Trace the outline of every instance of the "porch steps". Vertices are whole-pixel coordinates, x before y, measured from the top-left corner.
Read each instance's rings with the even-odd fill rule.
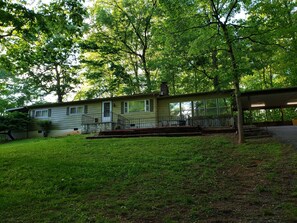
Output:
[[[272,137],[272,134],[265,129],[264,128],[260,128],[254,125],[245,125],[243,131],[244,129],[244,135],[246,139],[252,139],[263,138]]]
[[[120,138],[137,137],[158,136],[172,137],[183,136],[189,136],[202,135],[202,133],[201,128],[197,127],[185,126],[181,127],[169,127],[147,128],[129,129],[117,130],[107,131],[103,131],[96,135],[95,136],[87,137],[87,139],[106,138]]]
[[[186,133],[154,133],[142,134],[118,135],[100,135],[87,137],[87,139],[96,139],[113,138],[128,138],[145,137],[174,137],[191,136],[198,136],[202,135],[201,132],[191,132]]]
[[[236,129],[232,127],[222,127],[220,128],[203,128],[202,131],[203,134],[214,134],[235,133],[236,131]]]

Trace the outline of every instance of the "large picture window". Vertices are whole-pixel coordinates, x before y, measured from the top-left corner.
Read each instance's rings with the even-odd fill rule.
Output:
[[[219,98],[217,99],[207,99],[194,101],[170,103],[169,106],[170,112],[170,116],[176,116],[180,117],[193,116],[197,117],[210,116],[227,115],[231,113],[231,100],[229,99],[223,98]]]
[[[180,114],[180,104],[179,102],[177,103],[170,103],[169,108],[170,106],[170,116],[180,116],[181,112]]]
[[[124,113],[128,113],[143,112],[148,112],[152,111],[152,100],[136,100],[134,101],[128,101],[124,102]]]
[[[192,114],[192,102],[190,101],[186,102],[180,102],[170,103],[169,106],[170,112],[170,116],[176,116],[180,117],[191,116]]]
[[[203,100],[199,100],[201,101],[194,101],[193,106],[194,104],[194,116],[205,116],[205,101]]]
[[[229,99],[223,98],[219,98],[217,99],[207,99],[193,102],[194,106],[194,116],[211,116],[226,115],[231,113],[231,100]]]

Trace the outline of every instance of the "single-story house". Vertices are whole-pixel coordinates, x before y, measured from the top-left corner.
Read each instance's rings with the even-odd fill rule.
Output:
[[[228,90],[211,92],[197,93],[169,96],[167,84],[162,82],[160,93],[154,93],[93,99],[59,103],[54,103],[38,105],[33,105],[21,108],[9,109],[9,111],[18,111],[27,112],[35,120],[49,120],[53,124],[49,136],[58,136],[77,133],[91,133],[106,130],[138,128],[152,128],[164,126],[185,126],[183,125],[197,126],[210,128],[215,127],[235,127],[234,108],[234,90]],[[297,106],[297,87],[293,88],[277,89],[246,92],[242,94],[242,102],[244,110],[269,108]],[[15,134],[16,137],[31,137],[42,136],[42,132],[38,125],[29,126],[27,133]]]

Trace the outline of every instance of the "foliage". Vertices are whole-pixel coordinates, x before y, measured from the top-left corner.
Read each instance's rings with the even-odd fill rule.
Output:
[[[272,140],[252,142],[238,146],[229,139],[222,137],[190,137],[111,139],[86,141],[82,135],[62,138],[36,139],[25,140],[0,145],[0,190],[1,194],[0,213],[2,221],[36,222],[124,222],[192,222],[235,219],[244,222],[250,221],[261,222],[290,222],[296,220],[296,184],[296,153],[293,149],[285,148]]]
[[[52,127],[52,122],[49,120],[38,120],[37,123],[39,127],[40,127],[43,132],[43,136],[46,137],[48,136],[48,134],[50,131]]]
[[[0,116],[0,131],[19,130],[26,130],[31,121],[31,120],[26,113],[18,112],[10,112],[12,113],[7,113],[3,115]]]
[[[48,5],[44,5],[39,9],[39,13],[43,15],[47,32],[42,32],[34,42],[28,42],[20,39],[8,46],[6,55],[11,61],[15,61],[12,66],[14,74],[18,76],[24,87],[28,90],[27,94],[34,95],[31,91],[38,92],[34,94],[40,96],[55,93],[58,102],[62,102],[64,96],[75,88],[78,83],[78,63],[76,59],[78,51],[76,40],[82,33],[83,19],[85,12],[80,1],[65,0],[52,2]]]
[[[87,40],[82,45],[84,49],[84,61],[86,69],[86,77],[94,87],[92,95],[98,96],[105,93],[120,94],[139,93],[145,91],[149,92],[153,90],[152,77],[153,68],[151,66],[152,54],[151,50],[152,44],[152,30],[153,22],[157,14],[157,1],[153,0],[148,1],[140,0],[142,1],[129,0],[131,1],[117,0],[108,1],[102,0],[98,0],[92,10],[92,22],[90,32]]]
[[[25,39],[34,39],[36,34],[44,27],[36,25],[38,24],[42,24],[43,20],[42,15],[41,15],[26,7],[22,2],[18,1],[0,0],[0,43],[6,39],[14,36],[18,36]]]
[[[33,9],[29,9],[24,3],[23,1],[16,1],[0,0],[0,114],[8,107],[18,106],[23,104],[24,102],[22,87],[22,85],[15,86],[15,77],[13,72],[13,68],[11,65],[15,63],[16,58],[12,59],[12,60],[7,57],[7,46],[10,44],[16,44],[17,39],[22,39],[25,41],[35,41],[40,32],[46,32],[46,28],[44,25],[44,17],[40,14],[36,13]],[[14,97],[15,94],[18,94],[18,97]]]

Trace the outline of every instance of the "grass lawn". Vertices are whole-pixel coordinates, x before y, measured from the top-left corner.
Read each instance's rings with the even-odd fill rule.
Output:
[[[142,138],[87,140],[82,136],[71,136],[62,138],[33,139],[0,144],[0,222],[190,222],[297,222],[297,155],[294,149],[280,144],[271,139],[249,142],[240,146],[234,144],[231,136],[185,137],[173,138]]]

